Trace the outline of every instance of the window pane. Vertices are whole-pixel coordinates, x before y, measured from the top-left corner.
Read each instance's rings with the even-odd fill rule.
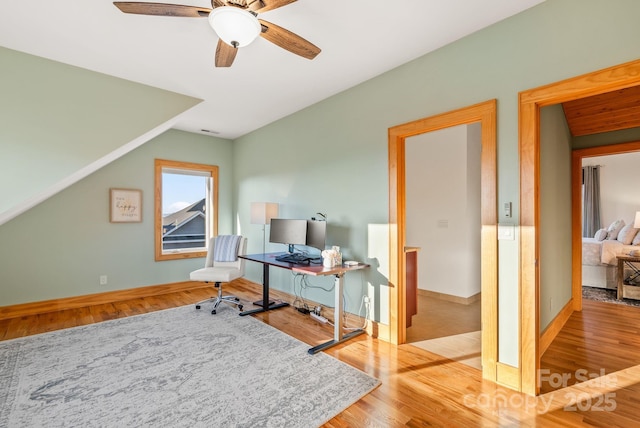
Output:
[[[172,173],[162,172],[162,209],[163,217],[162,248],[163,252],[175,250],[206,250],[206,209],[208,196],[207,185],[208,178],[198,175],[194,176],[182,173]]]
[[[218,166],[155,159],[155,178],[156,182],[155,203],[155,260],[167,260],[206,256],[207,244],[211,236],[217,235],[217,212]]]

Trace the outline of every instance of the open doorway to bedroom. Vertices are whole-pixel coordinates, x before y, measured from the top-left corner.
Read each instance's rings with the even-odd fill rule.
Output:
[[[636,339],[640,333],[640,300],[632,299],[617,300],[617,254],[625,254],[636,247],[631,245],[638,231],[634,226],[635,213],[640,209],[640,186],[635,185],[640,179],[640,171],[636,166],[640,160],[640,142],[633,142],[577,149],[572,152],[572,221],[582,225],[582,245],[575,248],[581,255],[581,291],[573,296],[575,306],[579,305],[582,309],[571,314],[541,357],[540,370],[541,375],[540,393],[548,393],[593,378],[614,373],[640,364],[640,342]],[[601,212],[597,224],[590,229],[602,230],[604,234],[584,229],[585,203],[585,188],[590,180],[582,179],[583,167],[598,167]],[[612,227],[616,222],[622,223],[619,228]],[[606,229],[616,229],[613,235]],[[564,379],[561,383],[551,379]],[[635,242],[640,245],[640,237]]]
[[[581,246],[582,234],[580,217],[571,216],[571,299],[553,316],[552,323],[541,332],[541,317],[542,305],[549,303],[540,298],[542,272],[540,234],[546,223],[541,217],[541,196],[545,190],[541,188],[541,110],[545,107],[570,103],[584,100],[597,101],[598,97],[617,95],[640,86],[640,61],[633,61],[519,93],[520,128],[519,133],[520,161],[520,227],[521,231],[520,250],[521,338],[522,392],[537,395],[540,391],[541,359],[545,352],[553,354],[550,344],[571,328],[570,323],[581,315],[582,261]],[[601,132],[612,124],[608,119],[595,116],[598,112],[596,108],[587,117],[586,124],[602,128]],[[573,353],[573,363],[563,366],[562,371],[574,375],[588,356]],[[622,130],[640,126],[640,116],[637,112],[622,118],[626,123]],[[571,213],[580,213],[581,198],[572,196],[577,187],[572,185]],[[574,183],[581,181],[581,166],[575,167],[575,157],[571,156],[571,171],[579,171],[577,177],[574,172],[570,181]],[[638,108],[639,102],[625,104],[620,102],[619,107],[630,109]],[[608,349],[604,343],[608,340],[618,340],[609,336],[601,336],[606,340],[599,345],[601,352]],[[636,326],[640,326],[640,320],[629,319],[621,325],[631,322]],[[586,325],[584,319],[576,322],[582,329]],[[609,323],[601,321],[594,325],[601,326]],[[623,311],[612,310],[614,316]],[[594,147],[599,144],[591,143],[585,146]],[[599,145],[615,143],[611,141]],[[593,129],[590,133],[599,133]],[[617,333],[620,329],[609,333]],[[572,352],[576,352],[575,345]]]

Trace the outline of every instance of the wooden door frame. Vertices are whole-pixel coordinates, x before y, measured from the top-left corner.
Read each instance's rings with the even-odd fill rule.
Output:
[[[497,222],[497,142],[496,135],[497,101],[494,99],[468,107],[418,120],[389,128],[389,328],[390,342],[394,344],[406,343],[406,332],[405,317],[406,311],[405,262],[403,257],[406,243],[406,209],[405,150],[406,138],[446,128],[480,122],[481,126],[481,142],[482,146],[481,163],[481,286],[482,352],[483,377],[495,381],[498,349],[497,299],[498,271]]]
[[[627,88],[640,84],[640,60],[637,60],[519,93],[519,148],[520,170],[520,272],[519,280],[520,304],[520,362],[522,391],[530,395],[539,394],[538,375],[540,366],[539,283],[540,279],[539,254],[540,197],[540,108],[595,95]],[[576,251],[575,244],[576,229],[581,235],[581,222],[574,222],[572,224],[572,242],[574,246],[572,253],[572,293],[576,292],[577,287],[581,285],[581,270],[575,267],[581,265],[581,250]],[[575,210],[575,199],[572,203],[572,211]]]

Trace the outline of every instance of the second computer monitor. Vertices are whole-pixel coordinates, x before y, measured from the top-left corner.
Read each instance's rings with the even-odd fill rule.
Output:
[[[307,220],[306,245],[320,250],[321,251],[325,249],[326,233],[326,221]]]

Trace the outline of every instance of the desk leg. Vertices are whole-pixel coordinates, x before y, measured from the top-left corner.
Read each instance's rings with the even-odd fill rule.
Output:
[[[348,340],[365,332],[363,329],[357,329],[347,334],[343,335],[343,293],[344,273],[336,274],[334,283],[335,295],[334,324],[334,339],[311,348],[308,351],[309,354],[314,354],[328,348]]]
[[[258,309],[240,312],[239,316],[244,316],[252,314],[264,312],[282,307],[289,306],[289,304],[285,302],[276,304],[275,302],[270,302],[269,297],[269,265],[265,263],[263,265],[263,292],[262,307]]]
[[[334,308],[336,308],[334,311],[334,341],[338,342],[342,339],[343,327],[343,313],[344,307],[343,296],[343,292],[344,274],[337,274],[334,281],[335,285]]]
[[[275,303],[269,299],[269,265],[263,264],[263,300],[254,301],[253,304],[265,308]]]
[[[618,259],[617,285],[617,299],[622,301],[623,297],[623,290],[624,268],[624,262],[622,259]]]

